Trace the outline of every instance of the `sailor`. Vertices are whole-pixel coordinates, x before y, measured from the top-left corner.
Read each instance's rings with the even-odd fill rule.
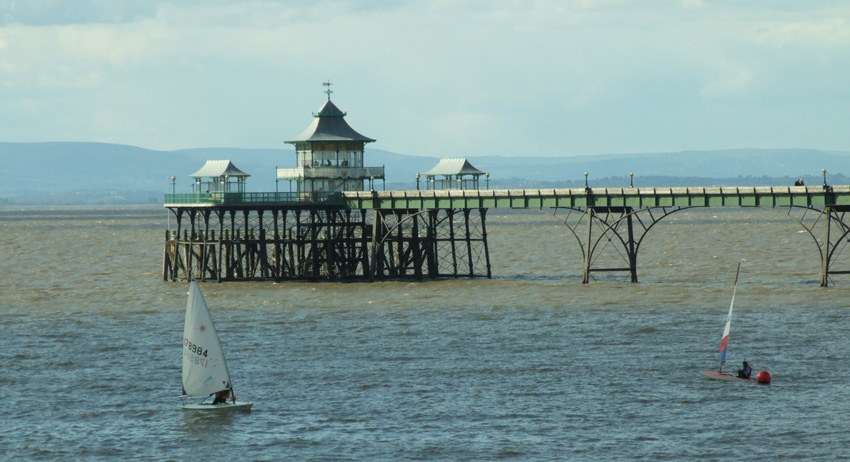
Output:
[[[752,371],[752,368],[748,365],[747,361],[743,361],[742,365],[742,369],[739,369],[737,377],[741,378],[745,378],[749,379],[751,375]]]
[[[215,393],[215,397],[212,403],[214,405],[222,404],[226,403],[226,401],[230,394],[230,389],[224,389],[226,390],[222,390]]]

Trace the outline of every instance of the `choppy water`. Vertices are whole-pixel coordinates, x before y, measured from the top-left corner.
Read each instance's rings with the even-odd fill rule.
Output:
[[[639,255],[640,284],[631,284],[609,275],[582,286],[579,250],[560,224],[540,214],[504,215],[492,210],[488,220],[494,279],[411,283],[340,284],[202,283],[222,340],[239,398],[256,402],[251,414],[199,415],[179,410],[181,342],[187,285],[161,282],[162,242],[167,219],[163,208],[122,208],[0,209],[0,384],[5,400],[0,427],[0,457],[9,460],[470,460],[728,459],[735,458],[835,460],[850,454],[848,382],[848,292],[850,277],[829,288],[819,288],[819,256],[811,239],[780,211],[684,211],[673,215],[651,231]],[[737,260],[745,259],[739,286],[727,370],[745,359],[774,376],[771,386],[706,381],[697,371],[714,368]]]

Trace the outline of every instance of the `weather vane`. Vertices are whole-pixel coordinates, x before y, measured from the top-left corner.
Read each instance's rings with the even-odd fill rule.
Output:
[[[324,91],[328,96],[328,100],[330,100],[330,96],[333,92],[330,88],[330,86],[333,84],[329,81],[326,82],[325,83],[324,81],[323,86],[329,87]]]

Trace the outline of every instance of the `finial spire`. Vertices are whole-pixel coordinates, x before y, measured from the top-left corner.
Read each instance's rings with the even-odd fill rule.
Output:
[[[328,96],[328,100],[330,100],[330,96],[333,92],[330,88],[330,86],[333,84],[329,81],[327,81],[323,83],[323,87],[324,86],[328,88],[323,92],[326,93]]]

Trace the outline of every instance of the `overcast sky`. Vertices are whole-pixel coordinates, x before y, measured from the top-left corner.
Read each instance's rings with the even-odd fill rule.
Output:
[[[492,155],[511,156],[556,156],[740,148],[807,148],[850,151],[850,2],[843,0],[806,1],[798,0],[518,0],[514,1],[294,0],[0,0],[0,141],[98,141],[166,150],[199,147],[288,148],[283,142],[303,132],[326,99],[322,82],[333,82],[331,98],[355,130],[378,141],[369,147],[406,154],[445,157]]]

